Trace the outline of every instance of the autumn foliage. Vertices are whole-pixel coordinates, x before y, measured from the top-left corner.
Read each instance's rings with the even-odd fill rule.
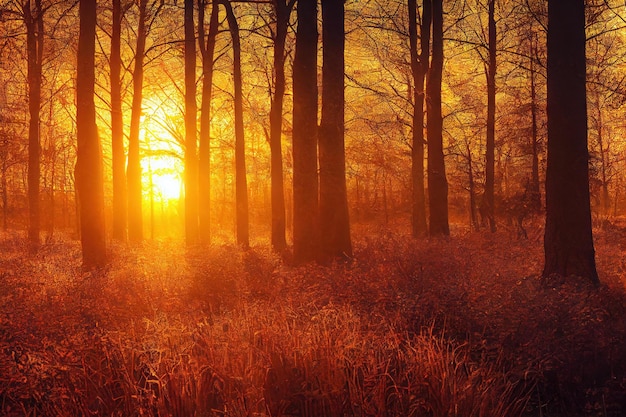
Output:
[[[147,242],[139,247],[113,246],[108,270],[82,273],[79,244],[61,239],[45,244],[36,255],[29,255],[27,242],[11,234],[2,235],[0,289],[0,413],[9,416],[37,415],[56,416],[112,415],[117,416],[525,416],[619,416],[626,410],[626,311],[619,227],[597,233],[598,265],[604,286],[597,289],[580,281],[542,282],[536,274],[542,263],[540,243],[535,240],[516,240],[508,233],[458,235],[449,240],[415,241],[407,237],[369,231],[372,238],[357,240],[352,261],[333,265],[293,267],[273,254],[267,246],[254,246],[246,252],[232,246],[184,248],[183,242]]]

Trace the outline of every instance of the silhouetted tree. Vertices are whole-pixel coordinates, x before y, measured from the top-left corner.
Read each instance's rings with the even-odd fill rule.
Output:
[[[27,44],[27,69],[29,118],[28,141],[28,192],[29,214],[28,237],[31,244],[39,245],[40,219],[39,205],[40,173],[40,154],[41,150],[40,139],[40,119],[41,97],[42,70],[44,39],[44,28],[43,11],[41,0],[34,0],[34,8],[30,0],[26,0],[23,7],[24,21],[26,26]]]
[[[274,40],[274,54],[273,58],[274,76],[274,89],[271,101],[270,120],[271,175],[271,205],[272,215],[271,238],[272,246],[275,251],[280,252],[284,250],[286,246],[285,230],[286,224],[282,157],[282,138],[283,102],[285,91],[285,44],[290,16],[295,0],[272,0],[276,17]]]
[[[423,4],[419,38],[420,48],[418,52],[418,41],[417,0],[408,0],[409,32],[409,37],[411,61],[411,69],[413,81],[413,108],[411,156],[412,166],[412,233],[415,238],[427,234],[426,204],[424,182],[424,83],[429,64],[430,50],[430,30],[432,18],[431,0],[424,0]]]
[[[112,20],[110,66],[111,102],[111,127],[112,161],[113,199],[113,238],[119,240],[125,240],[127,235],[127,201],[125,167],[126,163],[126,158],[124,150],[123,121],[121,87],[121,78],[120,74],[122,65],[121,54],[121,26],[123,13],[120,0],[112,0]]]
[[[143,241],[142,188],[142,180],[140,148],[140,137],[139,139],[143,96],[143,83],[145,48],[147,32],[146,27],[146,18],[147,0],[139,0],[139,14],[133,74],[133,94],[130,127],[128,153],[127,178],[128,206],[128,236],[130,241],[137,242]]]
[[[426,97],[427,107],[428,167],[429,215],[429,232],[431,236],[444,235],[449,235],[448,212],[448,186],[445,169],[445,163],[443,149],[443,122],[441,104],[441,93],[443,62],[444,58],[443,51],[443,0],[432,0],[432,54],[431,65],[428,73]]]
[[[315,260],[318,243],[317,223],[318,217],[317,139],[318,88],[317,83],[317,0],[298,0],[297,5],[297,19],[296,46],[293,67],[293,141],[292,151],[293,155],[293,239],[294,261],[299,263]]]
[[[229,0],[220,0],[226,9],[226,14],[233,45],[233,65],[234,99],[235,141],[235,178],[237,243],[244,247],[249,247],[249,225],[248,202],[247,179],[245,157],[245,134],[243,122],[243,101],[242,80],[241,57],[241,46],[238,23]]]
[[[199,237],[202,242],[206,243],[210,242],[211,183],[210,179],[211,175],[211,143],[210,139],[211,103],[213,84],[214,53],[218,29],[218,18],[219,12],[217,0],[211,0],[211,12],[209,22],[209,29],[205,40],[205,11],[207,0],[199,0],[199,11],[198,38],[202,62],[202,81],[199,150],[198,184],[199,196],[199,210],[198,214],[199,226]]]
[[[546,179],[546,224],[544,241],[545,257],[544,278],[553,275],[585,277],[597,285],[599,281],[596,269],[590,209],[586,97],[585,16],[585,0],[549,0],[548,5],[548,51],[547,78],[548,152]]]
[[[491,232],[496,232],[495,209],[494,195],[495,195],[495,122],[496,102],[496,33],[495,10],[495,0],[488,0],[488,64],[486,67],[487,89],[487,129],[485,155],[485,192],[483,197],[489,226]]]
[[[194,0],[184,0],[184,28],[185,38],[184,42],[185,78],[185,233],[187,245],[197,243],[198,239],[198,178],[197,133],[196,74],[196,47],[194,17],[193,11],[194,7]]]
[[[535,65],[536,57],[536,35],[531,28],[530,34],[529,47],[529,62],[530,94],[531,101],[530,105],[531,109],[531,155],[532,159],[531,172],[531,179],[530,186],[533,198],[533,205],[535,209],[541,208],[541,198],[539,174],[539,129],[538,124],[537,93],[536,83],[537,73]]]
[[[77,160],[75,170],[75,177],[80,209],[80,224],[83,261],[83,266],[89,269],[105,265],[106,260],[104,200],[101,146],[97,130],[94,97],[95,73],[96,0],[80,0],[79,10],[80,20],[80,30],[78,44],[77,72],[76,85],[77,111],[76,115],[77,131]]]
[[[332,0],[322,0],[322,34],[323,54],[322,77],[322,105],[319,132],[320,224],[321,260],[326,261],[332,258],[352,256],[346,182],[344,132],[345,128],[344,117],[345,94],[344,69],[345,32],[344,27],[344,5],[342,1]]]

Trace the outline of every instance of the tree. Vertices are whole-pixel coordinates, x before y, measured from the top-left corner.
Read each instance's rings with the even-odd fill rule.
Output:
[[[299,0],[297,4],[297,19],[296,46],[293,67],[293,131],[292,135],[293,171],[293,240],[294,262],[299,263],[315,260],[318,244],[317,224],[318,218],[317,138],[318,91],[317,86],[317,0]]]
[[[431,0],[423,0],[422,18],[420,28],[420,43],[421,49],[418,53],[417,8],[417,0],[408,0],[409,30],[409,37],[411,60],[411,70],[413,81],[413,110],[411,151],[412,171],[412,233],[415,238],[427,234],[426,203],[424,185],[424,88],[425,76],[429,65],[430,29],[432,18],[431,13]]]
[[[430,219],[429,232],[431,236],[449,235],[448,212],[448,186],[445,169],[445,162],[443,150],[443,122],[441,106],[441,92],[443,65],[443,0],[432,0],[432,56],[430,68],[428,72],[426,97],[427,107],[428,167],[429,215]]]
[[[145,48],[147,32],[146,27],[146,18],[147,0],[139,0],[139,16],[133,74],[133,94],[130,127],[128,153],[127,178],[128,189],[128,238],[133,242],[139,242],[143,240],[142,187],[142,180],[140,148],[140,137],[139,139],[143,96],[143,83]]]
[[[549,0],[548,5],[548,42],[547,84],[548,102],[547,106],[548,122],[548,153],[546,179],[546,224],[544,240],[545,262],[543,277],[558,276],[576,276],[588,279],[595,284],[599,283],[596,269],[591,220],[587,134],[585,30],[585,0]]]
[[[197,243],[198,237],[198,171],[197,148],[197,120],[196,85],[196,56],[195,29],[193,12],[194,0],[184,0],[184,26],[185,38],[184,42],[185,78],[185,233],[187,245]]]
[[[533,199],[533,206],[538,209],[541,207],[541,199],[539,173],[539,147],[538,122],[537,97],[536,84],[537,72],[535,68],[536,54],[536,36],[531,29],[530,33],[529,48],[529,76],[530,80],[531,134],[531,154],[532,158],[530,187]]]
[[[270,122],[271,174],[271,204],[272,216],[271,239],[273,249],[278,252],[284,251],[286,245],[285,230],[286,224],[282,156],[282,138],[283,102],[285,91],[285,44],[290,16],[295,0],[274,0],[273,5],[276,16],[276,24],[274,38],[274,54],[273,58],[274,74],[274,89],[271,101]]]
[[[241,57],[241,46],[238,23],[229,0],[219,0],[225,6],[228,24],[233,44],[233,65],[234,99],[235,137],[235,178],[237,243],[245,248],[249,247],[249,231],[248,198],[246,169],[245,156],[245,134],[243,120],[243,101],[242,80]]]
[[[200,125],[198,181],[198,193],[199,209],[198,213],[199,237],[202,242],[206,243],[210,242],[211,183],[210,179],[211,171],[211,153],[210,148],[211,144],[210,137],[211,103],[213,84],[214,53],[218,29],[218,4],[216,0],[211,1],[212,6],[209,23],[209,30],[205,40],[204,17],[207,0],[199,0],[199,10],[198,39],[202,62],[202,83]]]
[[[94,99],[95,71],[96,0],[80,0],[79,10],[80,22],[80,30],[78,44],[77,75],[76,82],[77,108],[76,112],[77,144],[77,160],[75,170],[75,177],[80,209],[80,225],[83,262],[83,267],[89,269],[101,267],[106,264],[104,201],[101,147],[96,124],[96,113]]]
[[[23,11],[27,34],[27,69],[29,118],[28,141],[28,192],[29,216],[28,237],[31,244],[39,245],[40,219],[39,205],[40,173],[40,121],[41,95],[44,31],[43,11],[41,0],[34,0],[34,10],[30,0],[26,0]]]
[[[486,67],[487,89],[487,129],[485,155],[485,184],[484,203],[491,233],[496,232],[495,209],[494,194],[495,196],[495,123],[496,101],[496,33],[495,10],[495,0],[488,0],[488,64]]]
[[[125,167],[126,161],[124,149],[122,101],[120,73],[122,64],[121,55],[121,26],[123,13],[120,0],[112,0],[112,21],[110,67],[111,99],[111,136],[112,158],[113,202],[113,239],[124,241],[127,235],[127,201]]]
[[[352,256],[345,170],[344,117],[345,94],[344,69],[345,32],[344,27],[344,3],[336,0],[322,0],[322,32],[323,54],[322,79],[322,106],[318,141],[319,139],[320,195],[319,199],[321,243],[320,260],[325,261],[335,258],[343,258]]]

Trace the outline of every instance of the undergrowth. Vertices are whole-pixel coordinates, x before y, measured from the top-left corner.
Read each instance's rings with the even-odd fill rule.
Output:
[[[186,251],[178,242],[150,242],[139,247],[113,246],[110,267],[97,273],[81,273],[78,243],[61,239],[47,244],[33,255],[19,237],[4,235],[0,263],[0,414],[11,416],[449,416],[621,416],[626,410],[626,311],[619,234],[603,233],[599,239],[598,261],[603,285],[599,290],[570,280],[545,286],[536,275],[541,265],[541,249],[533,242],[513,240],[504,235],[486,236],[475,234],[450,239],[419,242],[395,235],[358,241],[353,261],[329,266],[289,266],[263,246],[244,251],[232,246],[197,247]]]

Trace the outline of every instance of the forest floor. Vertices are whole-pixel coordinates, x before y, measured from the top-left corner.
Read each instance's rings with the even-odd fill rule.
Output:
[[[529,240],[516,240],[511,233],[453,233],[452,238],[418,241],[391,234],[356,232],[355,255],[351,262],[329,266],[291,267],[262,245],[245,252],[227,244],[186,250],[179,241],[147,242],[139,247],[112,246],[110,267],[97,273],[81,272],[79,243],[58,238],[32,255],[22,237],[6,233],[0,236],[0,415],[13,416],[223,416],[621,416],[626,415],[626,229],[611,227],[596,232],[597,263],[603,285],[597,289],[579,280],[542,283],[538,275],[542,266],[541,231],[531,232]]]

